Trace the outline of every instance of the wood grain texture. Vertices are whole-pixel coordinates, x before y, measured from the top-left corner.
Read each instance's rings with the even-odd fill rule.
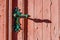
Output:
[[[43,7],[42,3],[43,5],[43,0],[37,0],[39,1],[35,0],[34,7],[34,15],[33,15],[35,20],[34,21],[36,20],[36,22],[34,22],[34,27],[33,25],[34,29],[34,40],[43,40],[43,32],[42,34],[43,30],[42,24],[43,22],[39,20],[43,20],[42,19],[43,14],[42,16],[43,12],[43,8],[42,5]]]
[[[44,36],[42,35],[42,24],[41,21],[38,20],[42,20],[42,0],[39,0],[37,1],[37,0],[28,0],[28,13],[30,15],[30,19],[28,19],[28,40],[42,40],[42,36]],[[31,20],[30,20],[31,19]]]
[[[0,40],[7,40],[7,36],[6,33],[7,35],[6,29],[7,31],[6,22],[6,12],[7,14],[6,9],[6,0],[0,0]]]
[[[60,40],[60,37],[59,30],[60,32],[59,27],[59,23],[60,25],[59,20],[59,9],[58,0],[9,0],[9,2],[8,4],[8,0],[0,0],[0,40]],[[17,33],[13,31],[12,30],[12,18],[13,20],[12,15],[13,13],[12,12],[15,7],[17,7],[22,10],[19,12],[22,12],[24,14],[28,14],[31,16],[27,19],[25,19],[21,18],[20,21],[22,30],[19,30],[21,31]],[[8,18],[9,15],[9,19]],[[9,22],[7,21],[9,20]]]
[[[42,26],[42,24],[39,23],[37,23],[31,20],[28,20],[28,40],[40,40],[41,39],[41,40],[60,40],[58,39],[59,37],[58,37],[59,32],[58,32],[58,0],[55,0],[55,1],[54,0],[47,0],[47,1],[46,0],[43,0],[43,4],[41,4],[42,1],[40,0],[38,2],[37,0],[28,0],[28,14],[31,15],[31,18],[35,19],[34,18],[36,19],[36,18],[38,19],[39,18],[39,19],[42,18],[42,15],[43,15],[43,19],[42,20],[43,20],[43,26]],[[42,13],[40,13],[40,15],[39,15],[40,8],[39,7],[44,7],[42,9],[43,11]],[[41,29],[40,29],[40,26],[41,26]],[[44,32],[42,33],[42,31]],[[39,4],[40,3],[40,5]],[[40,38],[40,37],[42,37]],[[31,5],[31,6],[30,5]],[[40,20],[41,21],[41,20]],[[31,27],[30,27],[31,26]],[[42,27],[43,27],[43,28]],[[40,34],[41,34],[41,35]],[[39,36],[40,35],[40,36]]]
[[[28,38],[26,39],[30,40],[34,40],[35,39],[34,36],[34,22],[33,21],[28,19]],[[34,8],[34,1],[36,0],[28,0],[28,13],[30,16],[30,18],[34,19],[34,13],[35,15]]]
[[[50,25],[51,23],[47,22],[47,21],[52,21],[50,20],[50,0],[43,0],[43,20],[47,20],[46,22],[43,22],[43,40],[52,40],[50,39],[50,28],[51,26]],[[47,22],[47,23],[46,22]]]
[[[58,34],[59,36],[58,31],[58,21],[59,23],[58,19],[59,21],[58,17],[59,13],[58,12],[58,0],[51,0],[52,4],[51,5],[51,22],[52,20],[51,29],[51,40],[59,40],[59,37]]]
[[[59,35],[59,40],[60,40],[60,0],[58,0],[58,10],[59,8],[58,12],[59,12],[58,16],[58,20],[59,24],[57,25],[59,25],[58,29]]]

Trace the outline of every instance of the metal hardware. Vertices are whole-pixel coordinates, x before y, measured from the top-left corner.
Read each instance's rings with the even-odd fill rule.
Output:
[[[27,14],[22,14],[17,7],[16,7],[13,12],[14,22],[13,29],[16,33],[17,32],[21,29],[19,19],[22,18],[28,18],[30,16]]]

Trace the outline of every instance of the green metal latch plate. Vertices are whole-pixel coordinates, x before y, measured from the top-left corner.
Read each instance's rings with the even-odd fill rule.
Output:
[[[22,18],[28,18],[30,16],[27,14],[22,14],[17,7],[16,7],[13,12],[14,22],[13,29],[16,33],[17,32],[21,29],[19,19]]]

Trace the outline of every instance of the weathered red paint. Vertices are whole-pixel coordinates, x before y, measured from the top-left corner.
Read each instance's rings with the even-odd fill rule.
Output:
[[[59,32],[60,30],[58,29],[59,27],[59,23],[60,25],[59,20],[59,5],[58,0],[8,0],[10,1],[6,0],[0,0],[0,40],[60,40],[59,37]],[[22,30],[19,30],[21,31],[17,33],[13,31],[12,30],[13,21],[12,18],[13,20],[12,15],[13,13],[12,12],[15,7],[17,7],[17,5],[20,10],[21,8],[21,12],[24,14],[26,14],[26,13],[30,15],[31,16],[27,19],[22,19],[24,18],[20,19],[20,21]],[[9,18],[9,23],[8,21]]]

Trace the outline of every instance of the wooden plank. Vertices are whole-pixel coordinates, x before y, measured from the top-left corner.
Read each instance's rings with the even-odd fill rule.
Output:
[[[58,23],[59,27],[58,29],[59,35],[59,40],[60,40],[60,0],[58,0],[58,4],[59,12],[58,10],[59,14],[58,16],[59,16],[58,22],[59,20],[59,25]]]
[[[58,18],[59,15],[58,10],[58,0],[51,0],[52,4],[51,5],[51,22],[52,20],[51,29],[51,40],[59,40],[59,36],[58,29],[59,26],[58,25],[59,21],[58,20],[59,16]]]
[[[51,21],[50,18],[50,0],[43,0],[43,21],[44,19],[43,26],[43,40],[51,40],[50,37],[50,26],[51,28],[50,23],[49,21]]]
[[[22,18],[21,17],[20,22],[21,26],[20,24],[22,31],[21,29],[19,33],[18,31],[17,39],[20,40],[24,40],[24,19]],[[20,10],[21,8],[20,13],[21,11],[23,15],[24,13],[24,0],[18,0],[18,1],[17,5]]]
[[[12,0],[9,0],[9,22],[8,31],[9,37],[8,35],[8,40],[12,40]]]
[[[7,31],[6,22],[6,12],[7,14],[6,9],[6,1],[8,0],[0,0],[0,40],[6,40],[7,39],[7,35],[5,34],[7,34],[6,29]]]
[[[42,27],[42,12],[43,12],[42,3],[44,2],[42,0],[39,0],[37,1],[37,0],[35,0],[34,6],[35,6],[34,9],[35,11],[34,11],[34,19],[36,19],[34,20],[35,22],[34,22],[34,26],[33,27],[34,27],[34,40],[42,40],[43,37],[43,34],[42,31],[44,30],[42,29],[43,27]],[[36,20],[36,21],[35,20]]]
[[[28,0],[28,14],[32,16],[30,17],[32,20],[28,20],[28,40],[42,40],[42,23],[40,23],[40,20],[42,20],[42,0],[39,0],[37,1],[37,0]],[[32,5],[31,4],[32,4]],[[31,5],[31,6],[30,6]],[[35,20],[36,20],[36,21]]]
[[[33,21],[28,19],[28,39],[26,40],[34,40],[34,22]],[[35,15],[34,8],[34,1],[36,0],[28,0],[28,13],[30,16],[30,18],[34,19],[34,13]]]

